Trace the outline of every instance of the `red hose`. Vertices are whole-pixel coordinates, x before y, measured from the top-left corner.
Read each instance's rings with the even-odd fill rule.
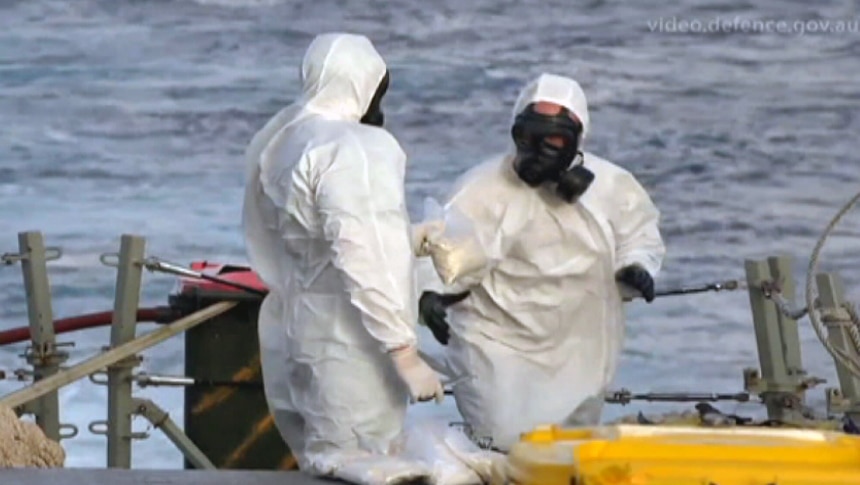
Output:
[[[112,325],[113,311],[105,311],[61,319],[54,320],[54,333],[59,334],[102,326]],[[174,312],[170,307],[141,308],[137,310],[137,322],[162,322],[170,319]],[[0,346],[29,340],[31,336],[30,327],[20,327],[0,332]]]

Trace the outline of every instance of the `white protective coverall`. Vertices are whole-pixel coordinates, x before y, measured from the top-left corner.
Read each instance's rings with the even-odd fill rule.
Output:
[[[519,179],[512,167],[516,148],[512,140],[510,150],[468,171],[457,182],[440,218],[414,227],[416,237],[425,239],[438,275],[427,276],[427,264],[421,268],[423,289],[452,291],[472,290],[466,299],[448,308],[451,337],[445,353],[449,371],[457,406],[477,438],[491,438],[493,446],[504,451],[519,438],[519,434],[541,424],[598,425],[605,391],[615,374],[625,333],[623,303],[614,273],[628,264],[639,263],[654,277],[660,269],[665,250],[658,226],[660,214],[648,195],[630,172],[590,153],[584,153],[584,165],[596,175],[594,181],[576,204],[566,203],[546,189],[533,189]],[[583,139],[589,129],[589,118],[586,97],[577,82],[567,78],[545,74],[530,82],[521,92],[515,106],[514,117],[532,102],[545,101],[564,106],[583,121]]]
[[[251,266],[271,290],[261,306],[258,326],[265,394],[277,427],[305,472],[334,476],[360,483],[379,483],[428,474],[426,467],[393,456],[392,451],[401,435],[410,388],[416,383],[438,387],[438,397],[442,395],[440,383],[429,368],[416,378],[402,377],[420,365],[407,370],[395,365],[389,351],[415,345],[417,313],[414,263],[404,196],[405,154],[395,139],[384,129],[359,123],[386,72],[386,64],[366,37],[350,34],[322,34],[312,42],[305,55],[301,70],[303,89],[300,99],[277,114],[252,140],[246,153],[246,186],[243,215],[246,246]]]

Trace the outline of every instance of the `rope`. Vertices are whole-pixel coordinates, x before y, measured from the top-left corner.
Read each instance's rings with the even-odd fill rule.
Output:
[[[847,302],[843,304],[843,306],[848,314],[850,319],[854,326],[856,328],[860,329],[860,315],[858,315],[856,308],[853,303]]]
[[[798,320],[805,316],[808,312],[808,308],[793,309],[790,304],[782,295],[782,294],[776,291],[772,291],[768,296],[775,304],[780,312],[787,318],[794,320]]]
[[[805,292],[806,303],[808,309],[814,309],[815,296],[814,291],[814,278],[817,271],[821,250],[830,234],[842,218],[860,199],[859,191],[832,219],[813,249],[808,268]],[[820,316],[817,311],[810,311],[809,316],[814,330],[821,343],[834,359],[843,365],[856,377],[860,377],[860,362],[856,362],[842,350],[834,348],[829,342],[825,334],[825,329]],[[857,332],[856,318],[851,318],[856,322],[851,328]]]
[[[849,302],[844,302],[842,306],[845,311],[848,318],[840,321],[847,323],[849,335],[854,346],[860,352],[860,319],[853,304]]]

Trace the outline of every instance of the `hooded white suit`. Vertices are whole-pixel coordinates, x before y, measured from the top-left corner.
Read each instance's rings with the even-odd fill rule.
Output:
[[[468,298],[448,308],[451,337],[446,352],[458,408],[478,438],[491,438],[494,447],[505,450],[524,432],[540,424],[592,425],[599,423],[605,390],[614,377],[624,337],[624,313],[615,274],[622,267],[638,262],[654,277],[659,271],[665,251],[658,226],[660,213],[631,173],[592,154],[584,153],[584,165],[596,175],[592,184],[575,205],[567,203],[548,190],[532,188],[518,178],[512,167],[516,147],[512,143],[508,153],[488,160],[462,176],[445,207],[446,224],[431,220],[416,231],[425,234],[440,277],[452,284],[446,291],[472,290]],[[515,105],[514,117],[530,103],[545,101],[566,107],[584,123],[583,137],[588,132],[589,120],[586,98],[576,81],[546,73],[524,87]],[[458,217],[471,225],[472,239],[457,239],[451,226]],[[437,285],[427,282],[424,289],[442,289]],[[444,235],[433,229],[447,224]]]
[[[387,66],[366,37],[348,34],[319,35],[309,47],[301,66],[302,97],[276,115],[253,139],[247,151],[246,191],[243,212],[243,225],[250,264],[271,290],[260,309],[259,334],[265,394],[279,430],[305,472],[351,477],[342,464],[355,462],[355,457],[387,453],[400,433],[409,396],[386,351],[415,344],[416,301],[413,260],[404,195],[405,154],[395,139],[384,129],[359,123],[385,74]],[[395,463],[387,472],[408,471],[411,465]]]

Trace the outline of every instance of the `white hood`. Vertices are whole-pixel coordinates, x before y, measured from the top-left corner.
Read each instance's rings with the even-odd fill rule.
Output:
[[[302,92],[302,104],[311,111],[343,119],[358,121],[367,110],[374,95],[386,72],[386,64],[367,37],[361,35],[338,33],[330,33],[317,36],[309,47],[303,60],[301,70]]]
[[[304,56],[300,73],[302,92],[299,99],[279,111],[254,136],[246,150],[246,180],[257,178],[262,152],[272,139],[287,125],[299,119],[303,112],[311,112],[334,118],[358,121],[366,111],[387,69],[384,61],[367,38],[361,35],[341,33],[325,33],[317,36],[309,46]]]
[[[526,85],[521,91],[515,104],[512,116],[512,120],[530,104],[538,102],[549,102],[563,106],[578,117],[584,127],[580,140],[580,150],[589,130],[589,116],[586,96],[580,85],[572,79],[552,74],[544,73]]]

